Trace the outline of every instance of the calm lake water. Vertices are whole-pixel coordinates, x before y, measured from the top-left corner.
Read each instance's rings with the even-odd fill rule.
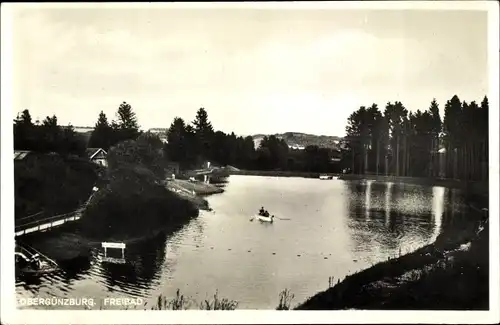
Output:
[[[178,288],[186,296],[199,302],[212,296],[217,290],[220,297],[239,301],[238,309],[273,309],[278,305],[280,291],[287,288],[295,295],[292,305],[296,305],[319,291],[327,289],[329,276],[339,279],[391,257],[406,253],[433,242],[442,229],[444,221],[464,209],[457,192],[440,187],[332,180],[247,176],[231,176],[224,193],[207,197],[214,212],[200,212],[200,216],[171,235],[164,235],[126,249],[127,265],[101,263],[103,252],[96,250],[90,261],[76,262],[55,273],[36,279],[18,281],[16,288],[18,297],[93,297],[97,302],[106,297],[141,297],[152,306],[160,294],[173,298]],[[262,206],[278,217],[273,224],[263,224],[249,219]]]

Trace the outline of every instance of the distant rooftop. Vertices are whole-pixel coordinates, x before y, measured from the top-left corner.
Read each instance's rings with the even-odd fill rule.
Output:
[[[14,153],[14,160],[21,160],[25,158],[31,151],[23,150],[15,150]]]

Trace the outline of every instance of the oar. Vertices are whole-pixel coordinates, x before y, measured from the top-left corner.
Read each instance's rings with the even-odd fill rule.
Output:
[[[284,218],[276,217],[275,215],[275,218],[282,220],[292,220],[289,218]]]

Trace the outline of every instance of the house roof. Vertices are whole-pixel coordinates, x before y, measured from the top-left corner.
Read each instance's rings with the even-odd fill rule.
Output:
[[[91,159],[96,156],[99,152],[103,152],[106,156],[107,152],[104,149],[100,148],[88,148],[87,147],[86,152],[88,156],[90,160]]]
[[[31,151],[23,150],[14,150],[14,160],[21,160],[25,158]]]

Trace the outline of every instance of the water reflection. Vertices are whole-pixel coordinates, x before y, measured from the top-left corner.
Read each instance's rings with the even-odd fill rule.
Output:
[[[392,187],[393,183],[392,182],[388,182],[387,184],[387,188],[385,192],[385,226],[388,227],[389,227],[390,217],[390,210],[391,212],[390,206],[392,195]]]
[[[415,185],[386,183],[368,181],[366,182],[352,182],[345,184],[348,191],[347,200],[348,219],[347,223],[353,242],[352,248],[355,253],[368,252],[365,259],[374,260],[380,258],[379,254],[387,254],[401,248],[402,253],[411,250],[435,240],[441,228],[441,220],[445,202],[444,198],[445,192],[443,187],[429,188]]]
[[[62,272],[60,276],[64,282],[67,286],[71,286],[74,282],[82,278],[86,273],[87,275],[91,267],[91,260],[87,257],[81,257],[68,261],[59,263]]]
[[[435,225],[435,229],[432,238],[433,242],[435,240],[441,231],[443,214],[444,213],[445,199],[446,188],[442,187],[435,186],[432,190],[433,190],[432,213],[432,220]]]
[[[463,218],[470,218],[478,213],[467,205],[464,204],[467,198],[457,189],[447,189],[444,196],[445,203],[448,208],[443,211],[441,223],[441,228],[443,232],[446,229],[450,229],[454,228],[458,225],[461,226]],[[453,231],[461,231],[464,229],[458,228]]]
[[[369,179],[366,183],[366,188],[365,207],[365,215],[367,220],[369,220],[370,216],[370,208],[371,190],[371,184],[374,182],[370,180]]]

